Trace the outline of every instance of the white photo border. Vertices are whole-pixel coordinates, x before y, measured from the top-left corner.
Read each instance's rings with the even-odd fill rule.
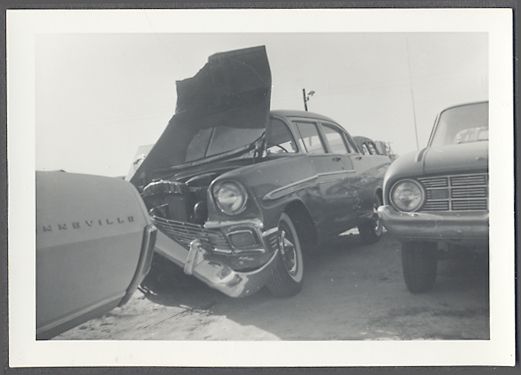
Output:
[[[186,366],[200,367],[231,366],[431,366],[499,365],[515,365],[514,209],[513,88],[512,9],[399,9],[219,10],[7,10],[6,36],[7,64],[7,101],[9,229],[8,239],[9,363],[11,367],[60,366]],[[229,33],[284,32],[483,32],[488,33],[489,49],[490,149],[489,156],[490,191],[490,340],[396,341],[64,341],[36,341],[35,336],[35,234],[35,192],[34,181],[35,159],[35,36],[44,33],[198,33],[203,32]]]

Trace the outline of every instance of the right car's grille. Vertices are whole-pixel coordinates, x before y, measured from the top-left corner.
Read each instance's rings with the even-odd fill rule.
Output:
[[[426,193],[426,199],[420,211],[484,211],[488,210],[488,173],[482,173],[480,174],[467,174],[418,178],[418,180],[424,188]]]

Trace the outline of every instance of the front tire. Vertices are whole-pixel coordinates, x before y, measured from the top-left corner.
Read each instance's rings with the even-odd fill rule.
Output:
[[[383,226],[378,214],[377,210],[381,203],[379,198],[377,196],[374,203],[372,215],[371,218],[358,225],[359,238],[362,243],[369,244],[376,243],[380,239],[383,234]]]
[[[300,240],[301,236],[294,222],[289,215],[283,213],[279,221],[279,252],[272,269],[272,276],[267,285],[268,290],[276,297],[288,297],[296,295],[302,288],[304,272],[303,252]]]
[[[421,293],[430,291],[434,286],[436,278],[438,257],[437,256],[437,247],[435,243],[425,242],[403,242],[401,251],[403,274],[405,283],[408,289],[412,293]]]

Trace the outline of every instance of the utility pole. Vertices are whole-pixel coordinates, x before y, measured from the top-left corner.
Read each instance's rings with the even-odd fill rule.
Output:
[[[310,97],[314,95],[316,91],[312,90],[306,93],[306,89],[304,88],[303,87],[302,92],[304,105],[305,111],[308,111],[308,107],[307,103],[310,99]]]

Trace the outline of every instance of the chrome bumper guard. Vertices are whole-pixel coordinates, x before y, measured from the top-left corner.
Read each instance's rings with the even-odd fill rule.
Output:
[[[489,216],[488,212],[468,212],[464,213],[446,212],[438,212],[434,213],[424,212],[412,212],[408,213],[398,211],[391,206],[386,205],[379,207],[378,212],[380,218],[388,231],[401,239],[467,242],[481,242],[488,239],[489,227]]]
[[[197,238],[193,239],[190,243],[188,249],[184,246],[167,235],[160,230],[158,233],[155,248],[156,252],[180,266],[186,274],[192,275],[210,286],[231,297],[243,297],[254,293],[263,287],[271,276],[271,268],[278,254],[278,249],[275,250],[266,263],[260,267],[254,270],[245,272],[236,271],[222,261],[218,261],[211,257],[205,241]],[[263,238],[268,235],[272,234],[273,230],[265,232]]]

